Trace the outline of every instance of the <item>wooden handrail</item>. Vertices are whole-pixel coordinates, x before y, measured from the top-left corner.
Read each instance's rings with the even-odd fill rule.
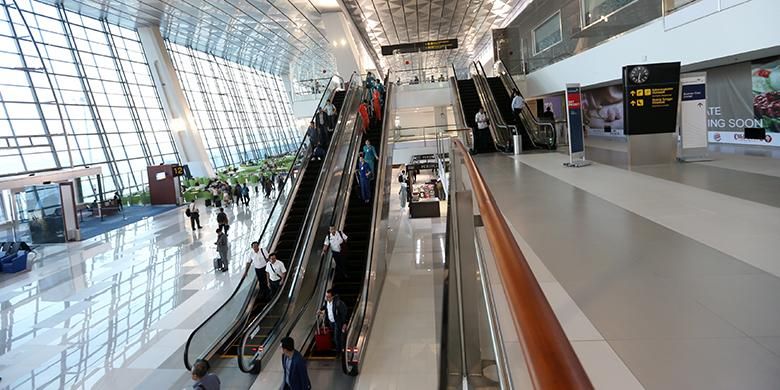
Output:
[[[503,285],[534,388],[546,390],[553,389],[578,390],[593,389],[592,385],[545,296],[507,224],[500,212],[492,195],[472,158],[460,140],[454,139],[454,144],[461,152],[470,178],[481,216]]]

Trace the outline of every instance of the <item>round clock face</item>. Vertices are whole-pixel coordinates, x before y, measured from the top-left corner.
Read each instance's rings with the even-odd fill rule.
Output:
[[[629,74],[629,77],[631,81],[637,84],[643,83],[648,80],[649,74],[649,70],[644,66],[637,66],[632,68]]]

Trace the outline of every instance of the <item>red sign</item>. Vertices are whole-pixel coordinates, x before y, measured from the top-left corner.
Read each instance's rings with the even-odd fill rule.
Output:
[[[567,101],[568,107],[572,109],[579,109],[580,107],[580,94],[581,93],[578,92],[574,93],[570,93],[566,96],[568,96]]]

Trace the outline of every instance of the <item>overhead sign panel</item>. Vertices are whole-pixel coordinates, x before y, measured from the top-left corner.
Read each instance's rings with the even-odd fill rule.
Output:
[[[382,55],[387,56],[397,54],[412,53],[441,50],[458,48],[458,39],[447,39],[445,40],[441,40],[420,42],[394,45],[385,46],[381,46]]]

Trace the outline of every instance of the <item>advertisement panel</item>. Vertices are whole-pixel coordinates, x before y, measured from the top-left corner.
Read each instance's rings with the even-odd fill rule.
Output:
[[[627,135],[636,135],[670,133],[676,132],[677,122],[680,76],[680,63],[676,62],[666,63],[646,64],[623,66],[623,72],[625,131]]]
[[[570,160],[576,158],[580,158],[580,156],[574,156],[584,152],[584,142],[582,126],[582,112],[581,93],[579,84],[566,84],[566,91],[567,110],[569,129],[569,144]]]
[[[582,119],[585,132],[589,135],[618,136],[622,137],[624,133],[623,91],[621,86],[618,85],[614,86],[609,86],[587,90],[582,92]]]
[[[750,145],[780,146],[780,75],[780,58],[776,57],[772,59],[740,63],[712,69],[707,71],[707,125],[709,142]],[[764,140],[744,139],[744,129],[758,127],[766,129],[766,136]]]
[[[706,148],[708,144],[706,109],[706,76],[703,74],[688,74],[681,76],[681,116],[680,135],[683,150],[687,150],[701,148]]]

